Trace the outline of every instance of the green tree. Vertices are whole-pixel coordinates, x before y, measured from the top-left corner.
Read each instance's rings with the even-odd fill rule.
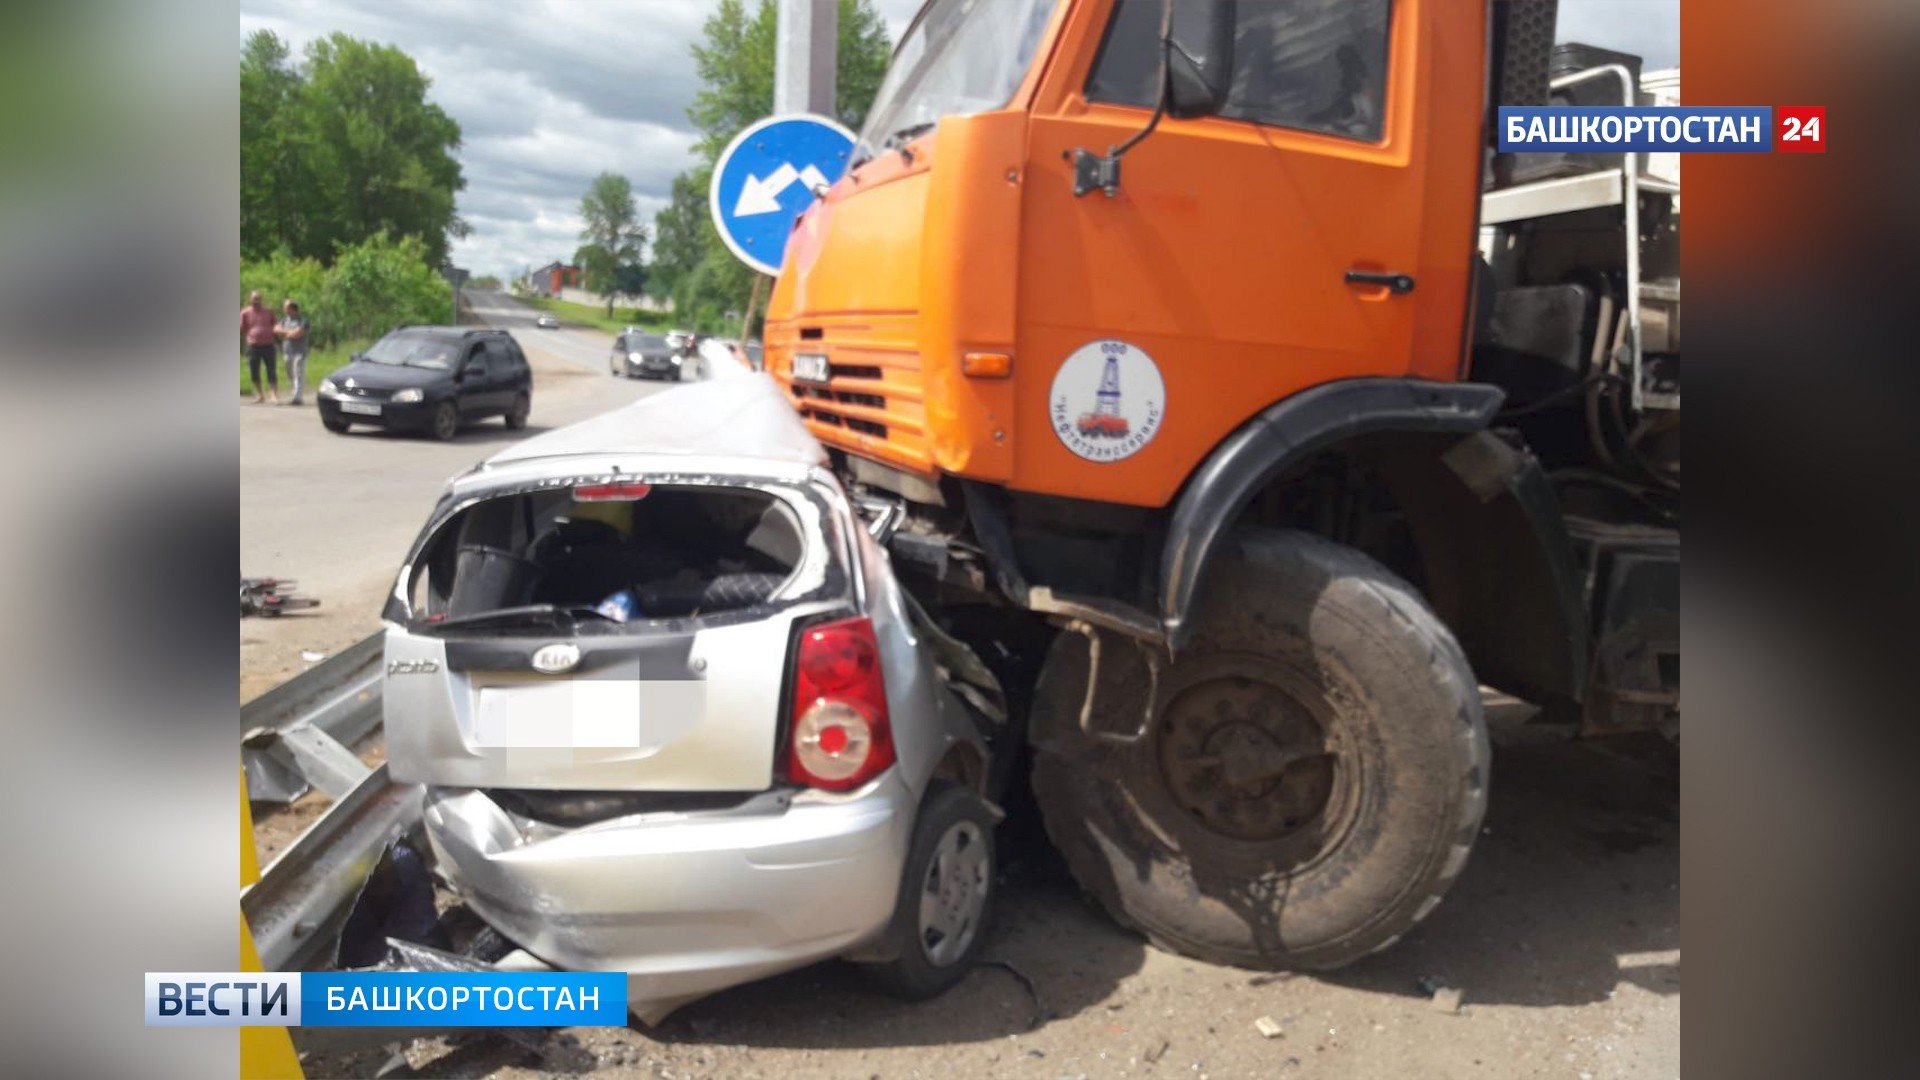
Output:
[[[303,103],[315,192],[322,215],[317,216],[319,251],[299,251],[324,256],[336,245],[357,243],[381,232],[419,238],[430,266],[444,263],[449,238],[468,234],[455,212],[455,193],[466,185],[454,153],[460,146],[460,126],[426,98],[430,82],[409,55],[392,46],[375,44],[337,33],[309,44]]]
[[[382,231],[360,243],[340,250],[328,272],[321,292],[321,314],[313,319],[317,334],[324,333],[334,341],[376,337],[398,326],[413,324],[447,324],[453,321],[451,287],[430,262],[424,240],[416,236],[392,237]]]
[[[241,70],[242,257],[260,258],[277,249],[330,262],[338,249],[356,245],[380,233],[418,237],[430,266],[445,261],[449,238],[467,234],[455,211],[455,195],[465,184],[455,152],[460,145],[460,127],[426,96],[431,84],[408,55],[394,47],[362,41],[337,33],[309,44],[303,67],[292,67],[285,43],[265,30],[250,36],[243,47]]]
[[[302,223],[299,204],[303,188],[301,138],[296,108],[302,79],[291,64],[289,47],[273,32],[262,29],[249,36],[243,47],[240,74],[241,258],[258,260],[278,248],[298,248]]]
[[[398,326],[412,324],[445,324],[453,318],[450,286],[427,262],[423,241],[416,237],[393,238],[381,232],[362,242],[339,250],[330,268],[309,257],[296,257],[280,249],[265,259],[242,261],[240,275],[241,297],[258,288],[269,305],[277,309],[284,298],[298,301],[309,319],[314,345],[322,348],[345,342],[374,338]]]
[[[669,205],[656,215],[654,254],[649,290],[654,296],[672,299],[679,320],[701,330],[718,331],[747,306],[755,274],[732,255],[713,228],[707,206],[711,169],[718,155],[740,130],[772,112],[777,10],[772,0],[758,0],[750,12],[744,0],[720,0],[692,54],[703,85],[687,114],[701,136],[695,147],[698,163],[675,179]],[[836,118],[857,131],[869,109],[892,54],[884,23],[869,0],[839,0]]]
[[[656,214],[647,288],[649,295],[663,301],[674,301],[677,287],[700,263],[710,245],[719,243],[717,236],[713,236],[710,216],[707,212],[711,169],[702,165],[676,176],[672,182],[668,206]]]
[[[611,172],[602,172],[594,178],[581,201],[581,214],[585,224],[581,235],[582,245],[575,257],[587,288],[606,297],[607,315],[611,318],[616,298],[638,296],[644,277],[638,270],[646,234],[641,224],[631,185],[627,178]]]

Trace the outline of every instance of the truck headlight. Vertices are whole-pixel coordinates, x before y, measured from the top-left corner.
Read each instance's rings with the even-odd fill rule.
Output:
[[[398,404],[417,403],[423,400],[423,391],[419,388],[408,388],[397,391],[392,397],[391,401]]]

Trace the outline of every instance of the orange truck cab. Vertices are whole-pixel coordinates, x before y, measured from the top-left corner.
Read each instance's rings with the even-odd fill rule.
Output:
[[[1485,742],[1475,685],[1484,680],[1596,727],[1588,684],[1596,679],[1592,560],[1567,507],[1590,506],[1597,531],[1661,527],[1616,510],[1618,492],[1568,493],[1548,472],[1587,464],[1577,427],[1590,370],[1541,384],[1535,353],[1614,365],[1608,330],[1630,306],[1608,258],[1505,266],[1487,239],[1514,250],[1551,227],[1483,229],[1482,192],[1513,171],[1488,149],[1489,105],[1546,101],[1553,0],[1242,0],[930,0],[901,40],[847,171],[797,222],[767,309],[766,365],[862,497],[886,506],[894,563],[939,622],[988,661],[1033,752],[1033,783],[1051,834],[1079,878],[1120,920],[1190,954],[1260,967],[1340,964],[1399,936],[1457,873],[1484,804]],[[1233,897],[1253,865],[1283,873],[1320,899],[1255,912]],[[1575,314],[1566,346],[1532,344],[1554,303]],[[1122,810],[1097,787],[1118,782],[1134,796]]]

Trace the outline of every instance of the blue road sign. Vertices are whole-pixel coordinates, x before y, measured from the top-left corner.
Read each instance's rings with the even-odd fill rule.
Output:
[[[734,254],[753,268],[770,275],[778,273],[795,218],[815,199],[815,190],[836,181],[845,170],[856,136],[833,120],[806,114],[769,117],[746,128],[732,141],[717,161],[710,190],[710,211],[717,230]]]

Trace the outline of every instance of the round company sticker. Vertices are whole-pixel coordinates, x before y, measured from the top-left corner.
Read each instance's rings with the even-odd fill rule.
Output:
[[[1164,416],[1165,387],[1155,362],[1142,349],[1121,340],[1101,340],[1088,343],[1070,354],[1055,374],[1050,395],[1050,423],[1061,442],[1076,455],[1095,462],[1111,462],[1125,459],[1145,447],[1155,436]]]

